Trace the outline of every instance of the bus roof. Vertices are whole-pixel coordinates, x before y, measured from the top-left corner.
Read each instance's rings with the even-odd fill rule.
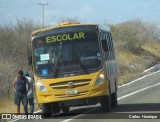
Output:
[[[65,23],[61,23],[55,26],[48,28],[46,28],[38,30],[32,32],[32,35],[40,34],[41,33],[56,29],[61,28],[68,27],[83,26],[96,26],[98,30],[99,29],[106,30],[106,31],[110,31],[110,30],[109,26],[105,26],[94,24],[81,24],[78,22],[63,22]]]

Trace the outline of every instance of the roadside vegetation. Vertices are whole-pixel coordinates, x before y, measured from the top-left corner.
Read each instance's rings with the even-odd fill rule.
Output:
[[[118,67],[118,80],[119,85],[123,84],[144,75],[143,72],[145,69],[157,64],[160,59],[160,28],[156,24],[143,22],[137,19],[138,20],[133,20],[122,23],[110,25],[113,37],[116,56]],[[0,70],[1,68],[0,77],[0,82],[1,86],[0,93],[0,112],[15,112],[15,107],[13,107],[13,95],[14,93],[12,86],[12,82],[17,73],[17,71],[21,69],[23,70],[27,70],[31,72],[31,68],[28,64],[27,53],[27,44],[31,39],[31,31],[41,28],[40,25],[35,24],[32,20],[23,20],[18,20],[16,25],[9,24],[5,25],[0,25]],[[76,18],[68,18],[68,21],[76,21]],[[12,107],[9,105],[9,109],[5,107],[8,106],[8,102]]]
[[[160,43],[160,29],[157,24],[151,23],[147,23],[142,21],[138,19],[134,20],[133,20],[118,24],[112,25],[110,25],[112,32],[116,54],[117,61],[118,65],[118,71],[119,83],[120,85],[130,81],[144,75],[143,71],[148,68],[155,65],[156,64],[160,61],[160,47],[159,49]]]

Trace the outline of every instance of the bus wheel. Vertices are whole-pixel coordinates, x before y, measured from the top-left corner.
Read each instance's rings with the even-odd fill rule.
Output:
[[[110,112],[111,110],[111,99],[110,95],[108,96],[103,96],[101,100],[100,101],[101,106],[104,112]]]
[[[42,114],[44,118],[52,116],[51,115],[51,104],[50,103],[48,104],[42,104]]]
[[[117,92],[115,92],[111,94],[111,102],[112,100],[111,106],[113,107],[117,107],[118,102],[117,99]]]
[[[61,109],[59,105],[59,103],[52,103],[52,113],[55,114],[60,113]]]
[[[65,106],[62,106],[61,108],[64,113],[67,112],[69,112],[70,108]]]

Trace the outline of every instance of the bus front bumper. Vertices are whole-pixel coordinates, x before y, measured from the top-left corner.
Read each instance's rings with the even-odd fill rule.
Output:
[[[85,99],[90,98],[104,96],[109,94],[109,89],[107,89],[107,85],[105,84],[101,84],[87,89],[89,89],[87,92],[86,88],[84,91],[81,87],[81,89],[75,89],[75,88],[63,90],[61,92],[64,94],[56,94],[53,92],[37,92],[37,96],[38,102],[39,104],[48,103],[57,102],[61,102],[71,100]],[[70,92],[75,92],[75,94],[69,95],[65,94],[69,91]]]

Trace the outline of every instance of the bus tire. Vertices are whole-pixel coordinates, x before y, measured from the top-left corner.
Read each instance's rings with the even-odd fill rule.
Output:
[[[42,114],[44,118],[50,117],[52,112],[51,111],[51,104],[49,103],[45,104],[42,104]]]
[[[70,108],[65,106],[61,107],[61,108],[64,113],[69,112]]]
[[[103,96],[101,100],[100,101],[101,106],[104,112],[110,112],[111,110],[111,99],[110,95],[106,96]]]
[[[53,103],[52,106],[52,113],[55,114],[60,113],[61,109],[59,105],[59,103],[55,102],[57,103]]]
[[[117,107],[118,103],[117,98],[117,92],[115,92],[111,94],[111,106],[113,107]]]

